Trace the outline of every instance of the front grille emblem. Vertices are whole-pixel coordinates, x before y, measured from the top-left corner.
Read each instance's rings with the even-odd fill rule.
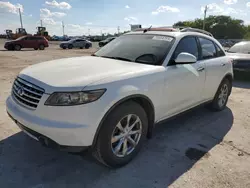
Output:
[[[18,87],[17,93],[19,96],[23,96],[24,94],[24,90],[21,86],[19,89]]]

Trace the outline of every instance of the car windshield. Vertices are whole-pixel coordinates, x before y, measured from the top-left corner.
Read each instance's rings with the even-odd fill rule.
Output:
[[[246,53],[246,54],[250,53],[250,42],[241,42],[237,43],[233,46],[227,50],[227,52],[232,53]]]
[[[139,63],[155,65],[161,65],[171,46],[175,38],[168,36],[164,35],[164,36],[159,35],[145,34],[130,34],[128,35],[124,35],[117,38],[113,40],[94,54],[96,56],[107,58],[117,59],[121,60],[134,62]]]

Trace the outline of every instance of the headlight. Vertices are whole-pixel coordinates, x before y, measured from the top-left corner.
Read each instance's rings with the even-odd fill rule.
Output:
[[[99,90],[88,91],[74,92],[58,92],[54,93],[49,97],[45,103],[45,105],[54,106],[65,106],[78,105],[92,102],[97,100],[105,93],[106,89],[101,89]]]

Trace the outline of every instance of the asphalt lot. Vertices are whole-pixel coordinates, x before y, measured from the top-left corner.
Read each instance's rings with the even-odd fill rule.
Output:
[[[87,55],[93,53],[95,49],[82,50],[78,49],[70,50],[60,50],[57,45],[52,43],[49,48],[43,51],[26,50],[17,52],[13,51],[5,51],[3,48],[3,40],[0,40],[0,158],[0,188],[6,188],[19,187],[38,188],[91,187],[128,188],[132,187],[157,188],[164,188],[168,187],[177,188],[232,188],[230,187],[245,188],[250,187],[250,91],[250,83],[239,82],[235,82],[232,94],[229,100],[228,108],[222,112],[217,113],[211,112],[204,108],[199,108],[186,114],[156,127],[154,137],[145,144],[145,146],[136,159],[126,166],[120,169],[112,170],[105,167],[96,162],[87,151],[81,155],[74,155],[49,149],[44,147],[24,134],[19,129],[10,119],[7,115],[5,109],[5,101],[10,92],[11,86],[14,78],[21,69],[30,65],[48,60],[69,57]]]

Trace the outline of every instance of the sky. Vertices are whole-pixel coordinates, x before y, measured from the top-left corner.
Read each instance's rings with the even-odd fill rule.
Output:
[[[130,24],[140,24],[144,27],[155,26],[168,26],[172,25],[178,21],[190,20],[203,17],[203,11],[205,6],[208,5],[208,15],[229,15],[235,18],[244,20],[246,24],[250,24],[250,0],[118,0],[34,0],[16,0],[2,1],[0,0],[0,33],[4,33],[6,29],[12,29],[13,31],[20,26],[18,10],[20,8],[23,20],[23,25],[27,32],[33,34],[36,32],[36,27],[40,25],[40,20],[42,20],[43,24],[47,29],[50,35],[62,35],[62,21],[64,22],[65,34],[70,35],[97,35],[109,33],[121,32],[126,30],[130,30]]]

